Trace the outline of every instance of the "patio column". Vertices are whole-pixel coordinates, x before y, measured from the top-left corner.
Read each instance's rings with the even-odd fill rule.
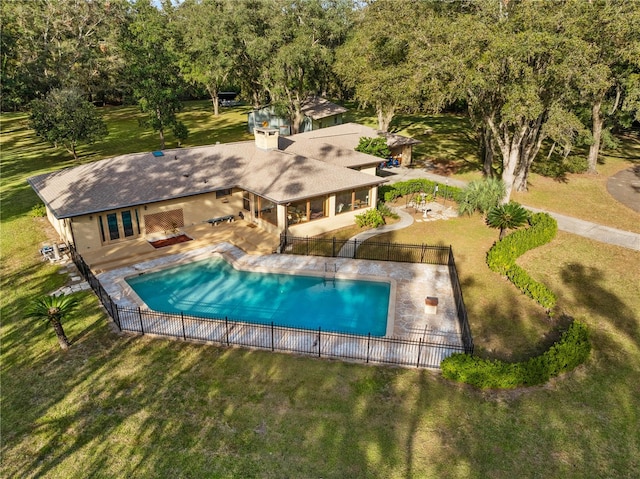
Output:
[[[287,209],[286,205],[278,204],[277,207],[277,228],[279,234],[285,232],[287,227]]]

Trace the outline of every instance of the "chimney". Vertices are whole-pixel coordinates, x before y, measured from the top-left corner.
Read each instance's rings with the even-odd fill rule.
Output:
[[[257,148],[264,150],[271,150],[278,149],[278,145],[279,131],[278,129],[259,127],[254,128],[255,143]]]

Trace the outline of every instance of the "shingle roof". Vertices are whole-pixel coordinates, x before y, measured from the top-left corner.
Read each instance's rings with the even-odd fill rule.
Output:
[[[288,137],[297,141],[301,139],[307,140],[326,141],[335,146],[340,146],[352,150],[358,145],[360,137],[369,137],[374,138],[380,136],[387,137],[387,145],[391,148],[406,145],[412,145],[421,143],[420,141],[409,137],[381,131],[367,126],[354,123],[347,123],[302,133]]]
[[[57,218],[66,218],[205,193],[237,186],[265,197],[277,203],[282,203],[347,189],[376,185],[387,180],[347,168],[360,161],[364,161],[360,153],[321,147],[311,144],[307,150],[323,157],[316,158],[300,152],[305,151],[304,140],[299,138],[297,147],[289,151],[272,150],[268,151],[258,149],[252,141],[170,150],[164,150],[164,156],[156,157],[150,152],[124,155],[29,178],[28,181]],[[375,163],[379,160],[364,154]]]
[[[314,120],[317,120],[338,114],[344,113],[348,111],[345,107],[331,102],[321,97],[308,97],[302,106],[301,110],[304,115],[309,117]]]

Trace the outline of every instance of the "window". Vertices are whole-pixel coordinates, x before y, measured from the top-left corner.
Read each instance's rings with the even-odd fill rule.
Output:
[[[354,204],[354,209],[369,207],[369,189],[367,188],[365,189],[356,190],[354,196],[355,199]]]
[[[287,219],[289,225],[316,220],[327,216],[327,197],[316,197],[308,200],[304,200],[287,205]]]
[[[314,198],[309,200],[309,204],[310,220],[320,219],[325,216],[325,208],[324,210],[325,202],[325,198]]]
[[[352,203],[352,196],[353,196],[351,191],[344,191],[346,192],[341,192],[336,195],[335,210],[335,214],[339,214],[347,212],[353,210]]]
[[[129,237],[134,235],[134,231],[133,227],[131,211],[129,210],[121,212],[121,216],[124,234],[125,237]]]
[[[247,211],[251,211],[251,206],[250,193],[246,191],[244,191],[243,194],[243,209]]]
[[[98,216],[99,228],[100,228],[101,238],[103,243],[106,242],[106,238],[105,233],[102,216]]]
[[[107,221],[109,236],[109,240],[115,240],[120,238],[119,232],[117,214],[113,213],[107,215]]]
[[[107,243],[136,236],[140,234],[140,230],[138,210],[124,210],[119,212],[109,213],[104,216],[98,216],[98,222],[101,238],[103,243]],[[135,215],[135,225],[134,222],[134,213]],[[106,230],[105,227],[105,218],[106,220]]]

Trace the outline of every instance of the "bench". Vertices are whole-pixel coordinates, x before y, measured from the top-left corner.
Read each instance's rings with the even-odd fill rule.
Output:
[[[215,218],[209,219],[206,221],[212,225],[212,226],[216,226],[220,223],[225,221],[229,222],[229,223],[234,221],[236,216],[232,215],[227,215],[219,217]]]

